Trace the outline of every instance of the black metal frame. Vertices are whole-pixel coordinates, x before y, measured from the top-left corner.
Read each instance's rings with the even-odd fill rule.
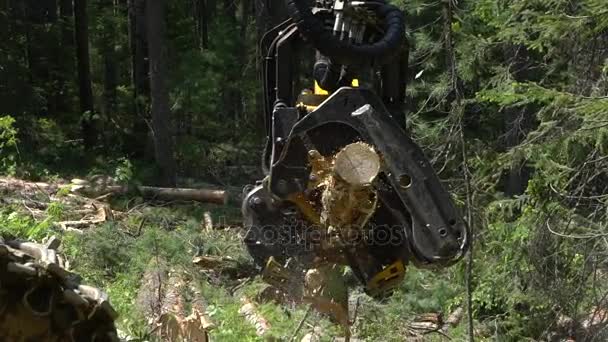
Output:
[[[424,265],[446,266],[461,258],[468,246],[467,226],[421,150],[405,133],[404,109],[408,50],[407,43],[401,48],[401,53],[379,67],[379,78],[374,89],[341,87],[310,113],[296,107],[294,87],[298,48],[304,43],[297,27],[290,19],[267,33],[261,43],[262,51],[267,51],[263,68],[265,117],[267,142],[262,163],[267,179],[244,196],[243,211],[246,226],[250,229],[244,241],[261,268],[270,255],[278,259],[297,256],[301,261],[309,259],[306,237],[294,239],[294,235],[305,236],[305,224],[295,229],[289,213],[298,208],[288,200],[292,195],[306,192],[311,171],[308,162],[308,152],[313,149],[326,156],[332,155],[349,143],[363,141],[373,146],[383,159],[383,171],[375,182],[380,205],[368,225],[372,235],[385,228],[398,238],[387,245],[373,239],[363,246],[364,252],[345,250],[351,267],[364,285],[386,266],[398,260]],[[290,243],[284,243],[286,237]]]

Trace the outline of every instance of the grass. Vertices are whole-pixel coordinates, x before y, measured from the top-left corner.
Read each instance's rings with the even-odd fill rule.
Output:
[[[266,285],[257,276],[233,293],[230,292],[240,281],[231,277],[230,273],[216,273],[202,272],[191,262],[195,254],[230,256],[236,260],[237,267],[252,268],[252,262],[241,242],[241,231],[235,229],[206,231],[201,224],[205,212],[210,212],[217,223],[220,218],[226,222],[239,221],[238,206],[222,207],[194,204],[172,204],[168,206],[152,206],[136,200],[119,199],[113,202],[114,207],[131,214],[116,221],[106,223],[88,231],[83,235],[55,231],[52,222],[70,217],[70,209],[54,203],[46,210],[46,219],[35,221],[22,208],[13,206],[0,206],[0,234],[39,241],[50,235],[59,235],[63,241],[60,252],[67,257],[73,271],[80,274],[88,283],[105,289],[119,315],[118,328],[136,341],[152,340],[147,320],[135,303],[140,289],[142,278],[152,258],[165,260],[169,268],[183,272],[199,289],[208,306],[208,314],[218,327],[210,334],[216,341],[288,341],[307,311],[307,305],[282,306],[272,302],[259,304],[259,312],[272,324],[269,333],[262,339],[255,334],[255,328],[238,313],[242,305],[239,299],[244,296],[254,300]],[[406,322],[419,313],[430,312],[449,312],[460,304],[462,289],[460,280],[454,277],[455,272],[449,271],[438,273],[409,269],[406,280],[389,300],[377,302],[361,294],[356,324],[352,328],[353,335],[367,340],[404,341]],[[341,336],[340,328],[313,311],[309,314],[306,323],[296,336],[298,341],[315,326],[321,326],[328,341],[332,340],[331,336]],[[458,342],[464,335],[463,329],[459,327],[448,332]],[[424,341],[438,341],[445,340],[441,335],[428,335]]]

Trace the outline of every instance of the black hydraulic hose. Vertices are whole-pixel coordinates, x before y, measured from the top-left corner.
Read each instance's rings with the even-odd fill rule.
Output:
[[[342,70],[342,66],[331,62],[330,59],[325,56],[318,53],[316,62],[313,69],[313,76],[315,80],[321,88],[329,92],[335,91],[338,87],[339,82],[341,75]]]
[[[330,58],[333,63],[345,65],[376,63],[382,64],[396,54],[405,41],[405,19],[402,11],[393,5],[378,2],[374,9],[376,13],[384,22],[385,34],[381,39],[374,43],[362,45],[355,45],[349,42],[340,40],[329,31],[324,29],[324,25],[321,19],[315,16],[311,11],[309,0],[286,0],[288,13],[297,25],[300,32],[318,50],[324,55]]]

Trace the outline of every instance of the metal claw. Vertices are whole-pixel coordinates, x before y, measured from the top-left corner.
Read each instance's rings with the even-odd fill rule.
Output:
[[[118,313],[112,308],[108,301],[108,297],[106,293],[99,290],[93,287],[85,285],[78,286],[78,290],[85,298],[97,303],[93,311],[89,314],[89,318],[93,317],[97,310],[102,310],[109,318],[114,319],[118,317]]]
[[[7,270],[10,272],[24,275],[29,276],[34,276],[38,273],[37,272],[35,268],[30,266],[17,263],[13,262],[11,262],[7,264]]]
[[[32,313],[37,316],[43,317],[51,314],[54,298],[54,294],[51,288],[44,288],[40,285],[36,285],[26,292],[22,300],[23,305]],[[33,295],[37,295],[41,298],[48,298],[48,301],[44,302],[44,309],[40,310],[32,305],[32,301],[29,299]],[[47,291],[48,293],[41,294],[36,291]]]

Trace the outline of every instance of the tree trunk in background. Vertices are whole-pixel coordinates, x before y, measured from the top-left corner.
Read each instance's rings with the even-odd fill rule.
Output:
[[[148,133],[149,131],[147,123],[148,119],[148,107],[150,91],[148,69],[149,71],[146,23],[146,0],[128,0],[129,14],[129,40],[131,52],[131,72],[133,88],[135,118],[133,122],[133,138],[132,151],[136,157],[144,157],[148,140]]]
[[[54,51],[50,54],[47,47],[59,45],[59,38],[50,28],[55,27],[54,23],[57,21],[58,9],[58,5],[56,0],[22,0],[25,6],[26,43],[28,54],[28,62],[31,80],[29,85],[43,90],[46,105],[39,110],[38,115],[44,115],[57,112],[60,91],[57,87],[56,76],[60,72],[59,67],[62,64],[61,51]]]
[[[74,35],[72,23],[73,15],[73,4],[72,0],[60,0],[59,8],[61,24],[61,40],[62,48],[66,48],[73,47],[74,43]]]
[[[162,185],[175,186],[176,180],[176,169],[173,151],[173,144],[172,129],[169,104],[169,95],[166,83],[167,75],[166,33],[165,0],[151,0],[147,2],[146,11],[148,22],[154,25],[148,25],[148,37],[150,64],[151,111],[152,117],[152,126],[155,150],[155,158],[162,175]]]
[[[267,8],[268,6],[268,11],[270,18],[271,27],[275,26],[279,24],[288,18],[288,15],[285,1],[266,0]]]
[[[72,79],[74,65],[73,54],[74,43],[73,4],[72,0],[60,0],[59,4],[60,36],[60,42],[61,50],[55,53],[58,57],[58,61],[57,87],[58,91],[56,96],[57,110],[65,113],[70,111],[70,104],[68,91],[69,87],[68,85]]]
[[[273,27],[279,24],[288,18],[288,16],[284,1],[266,0],[253,0],[256,18],[256,22],[259,40],[261,39],[264,33]]]
[[[104,1],[100,3],[100,11],[103,16],[103,28],[101,40],[101,48],[103,57],[104,73],[103,111],[106,117],[109,117],[116,112],[117,98],[118,72],[116,47],[116,37],[117,33],[116,29],[117,23],[116,21],[114,3]]]
[[[236,22],[236,14],[237,2],[234,0],[222,0],[222,10],[224,15],[232,22]]]
[[[0,37],[7,39],[10,37],[10,28],[9,21],[10,9],[9,0],[3,0],[1,1],[0,2]]]
[[[197,34],[199,47],[201,50],[205,50],[209,48],[209,36],[208,32],[209,24],[209,12],[207,4],[207,0],[194,0],[195,10],[195,14]]]
[[[95,146],[97,142],[97,132],[95,126],[93,117],[94,109],[90,70],[89,40],[87,6],[87,0],[74,0],[75,31],[75,38],[77,54],[78,83],[79,85],[80,109],[82,114],[81,123],[81,127],[85,148],[89,149]]]
[[[505,129],[504,140],[504,145],[506,149],[511,148],[520,144],[532,128],[534,111],[526,106],[521,107],[510,107],[503,110],[504,125]],[[529,76],[529,53],[526,47],[522,44],[508,47],[504,53],[509,61],[511,73],[514,79],[519,82],[525,82]],[[524,194],[527,188],[531,169],[522,162],[512,166],[507,177],[505,188],[505,196],[512,197]]]
[[[250,0],[241,0],[240,23],[239,22],[240,36],[244,45],[240,50],[239,48],[237,57],[238,59],[237,64],[239,67],[239,75],[244,75],[246,67],[249,64],[247,60],[248,55],[248,51],[246,47],[247,42],[249,41],[248,32],[251,8],[252,8]],[[235,126],[239,128],[241,120],[246,119],[245,114],[247,110],[244,106],[244,95],[241,87],[238,83],[238,75],[235,76],[235,84],[239,85],[235,87],[232,96],[234,100]]]
[[[36,24],[43,24],[52,23],[57,20],[57,15],[58,11],[57,0],[21,0],[25,5],[28,9],[27,14],[27,21]]]
[[[222,108],[224,117],[232,119],[231,123],[237,126],[240,115],[239,105],[241,101],[240,91],[238,81],[242,75],[241,68],[243,65],[241,61],[241,51],[245,49],[242,42],[241,47],[232,48],[231,55],[235,58],[228,61],[231,66],[223,76],[223,86],[221,90]],[[237,20],[237,2],[233,0],[222,0],[220,8],[222,13],[225,18],[225,24],[237,34],[241,32]],[[245,43],[246,39],[242,37],[241,41]]]
[[[29,82],[32,86],[34,84],[35,76],[35,59],[33,50],[32,27],[31,29],[32,24],[27,19],[27,7],[25,3],[23,4],[25,13],[24,28],[26,58],[28,70],[28,74]]]

